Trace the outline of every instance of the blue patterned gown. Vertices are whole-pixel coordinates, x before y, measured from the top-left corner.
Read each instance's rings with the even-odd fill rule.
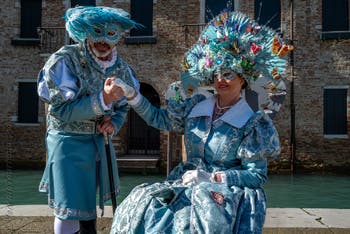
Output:
[[[262,233],[265,216],[266,206],[265,194],[261,186],[267,180],[267,158],[274,158],[280,153],[278,134],[270,118],[262,112],[253,112],[244,99],[242,99],[217,120],[212,121],[212,115],[215,103],[215,96],[204,100],[202,96],[197,95],[181,103],[168,102],[167,109],[156,109],[143,97],[132,106],[138,114],[143,117],[148,124],[161,129],[183,131],[184,133],[187,156],[187,161],[179,164],[170,174],[165,182],[150,184],[143,184],[134,188],[128,196],[117,208],[112,225],[111,233],[205,233],[211,234],[220,233]],[[185,171],[200,168],[209,172],[223,172],[227,183],[205,182],[195,185],[187,186],[182,185],[181,178]]]
[[[114,76],[120,78],[132,86],[138,85],[128,65],[118,56],[114,56],[115,60],[105,69],[95,62],[86,48],[80,45],[63,46],[59,51],[51,55],[38,77],[38,94],[48,104],[46,144],[47,148],[47,164],[38,191],[48,193],[49,206],[54,209],[54,215],[60,219],[90,220],[96,218],[96,193],[99,193],[100,200],[99,205],[102,209],[106,200],[110,199],[110,188],[105,146],[103,135],[96,131],[96,120],[104,116],[110,116],[116,132],[120,129],[124,121],[129,107],[128,107],[125,99],[113,103],[111,107],[105,108],[101,97],[105,79]],[[119,180],[116,161],[112,159],[115,193],[119,193]],[[113,158],[115,157],[114,149],[110,146]]]

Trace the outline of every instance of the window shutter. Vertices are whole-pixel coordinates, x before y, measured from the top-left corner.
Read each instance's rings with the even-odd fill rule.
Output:
[[[18,96],[18,122],[23,123],[37,123],[38,121],[38,103],[39,101],[38,96],[36,90],[37,90],[37,86],[35,82],[21,82],[19,83]]]
[[[281,5],[280,0],[255,0],[254,10],[255,12],[255,18],[257,22],[261,25],[265,25],[270,27],[274,29],[275,30],[280,30],[281,22]]]
[[[39,36],[37,32],[37,28],[41,26],[41,9],[42,1],[40,0],[21,0],[21,20],[20,37],[23,38],[38,38]]]
[[[324,134],[337,134],[341,135],[343,134],[347,134],[347,112],[346,105],[347,89],[325,89],[324,92]]]
[[[323,0],[323,31],[345,31],[349,29],[349,24],[348,20],[349,16],[349,11],[348,0],[337,0],[331,1],[327,0]]]
[[[132,0],[131,3],[131,19],[132,19],[138,23],[142,24],[144,26],[143,28],[133,29],[130,31],[130,35],[133,36],[152,36],[153,34],[153,0]]]
[[[205,18],[206,22],[208,22],[225,9],[227,9],[227,0],[206,0],[205,3]],[[233,0],[231,0],[233,5]],[[234,7],[233,8],[234,10]]]
[[[75,7],[79,5],[80,6],[96,6],[96,1],[94,0],[71,0],[71,7]]]

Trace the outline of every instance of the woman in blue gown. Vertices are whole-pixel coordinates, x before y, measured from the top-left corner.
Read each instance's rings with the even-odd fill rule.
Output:
[[[270,118],[265,111],[253,111],[244,97],[243,90],[257,80],[260,74],[270,78],[269,87],[275,87],[269,93],[273,96],[277,91],[277,80],[273,80],[273,76],[281,75],[286,65],[285,60],[272,50],[275,33],[269,29],[261,27],[241,13],[223,12],[208,24],[198,41],[185,56],[182,82],[171,85],[168,93],[166,109],[159,109],[151,105],[142,95],[137,93],[121,81],[117,81],[132,107],[149,125],[163,130],[180,132],[184,134],[187,157],[187,161],[175,167],[164,182],[149,184],[142,184],[134,188],[116,210],[110,233],[262,233],[266,209],[266,198],[262,186],[267,179],[267,160],[274,158],[280,153],[278,134]],[[202,95],[200,84],[211,84],[216,91],[214,95]],[[253,43],[255,51],[251,51]]]

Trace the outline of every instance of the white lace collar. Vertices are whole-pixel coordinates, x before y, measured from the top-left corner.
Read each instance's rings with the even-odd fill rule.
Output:
[[[221,120],[235,127],[240,128],[244,126],[254,113],[254,112],[250,107],[246,101],[246,100],[242,98],[241,100],[240,100],[220,117],[214,121]],[[212,96],[197,104],[194,107],[191,111],[188,117],[189,118],[204,116],[212,117],[213,112],[216,100],[215,96]]]
[[[91,51],[89,46],[87,46],[90,54],[94,60],[105,73],[106,69],[114,65],[117,59],[117,51],[115,47],[112,50],[112,59],[109,61],[103,61],[97,58]]]

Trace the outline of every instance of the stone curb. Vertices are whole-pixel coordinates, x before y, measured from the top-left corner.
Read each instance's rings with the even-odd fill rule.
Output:
[[[264,228],[264,234],[318,233],[323,234],[337,233],[341,234],[350,233],[350,209],[326,209],[304,208],[268,208]],[[53,233],[53,217],[52,210],[45,205],[18,205],[14,206],[0,205],[0,233]],[[108,233],[112,222],[112,211],[111,206],[106,206],[104,216],[97,219],[98,233]],[[99,218],[102,212],[98,208]]]

